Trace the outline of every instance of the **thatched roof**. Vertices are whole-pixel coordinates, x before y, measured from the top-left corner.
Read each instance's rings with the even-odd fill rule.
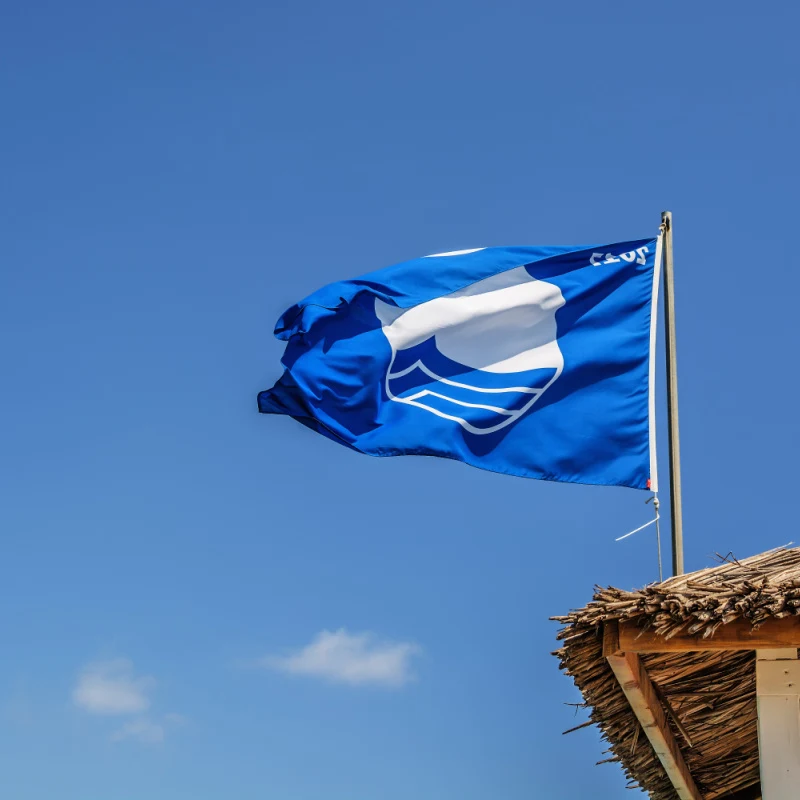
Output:
[[[632,785],[640,785],[655,800],[674,800],[677,794],[647,739],[603,653],[602,624],[612,620],[632,623],[668,639],[679,634],[713,635],[722,626],[745,619],[755,628],[768,620],[800,615],[800,548],[783,548],[740,561],[727,557],[719,566],[676,577],[635,591],[596,587],[593,601],[583,608],[553,619],[565,624],[558,635],[564,646],[556,652],[562,669],[573,678],[591,712],[590,721],[598,725],[613,757],[607,760],[620,762]],[[754,650],[705,651],[643,653],[640,658],[663,704],[671,731],[703,798],[760,797]]]

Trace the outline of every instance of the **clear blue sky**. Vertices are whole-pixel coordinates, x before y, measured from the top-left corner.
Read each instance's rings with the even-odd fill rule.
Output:
[[[798,267],[794,260],[800,128],[796,5],[785,3],[406,2],[6,2],[1,9],[0,339],[2,346],[0,557],[0,793],[10,800],[508,800],[629,797],[616,765],[594,766],[603,748],[593,728],[562,738],[561,731],[585,718],[566,705],[579,697],[552,657],[557,626],[547,618],[588,600],[594,583],[637,586],[656,578],[653,529],[618,544],[613,539],[650,518],[644,492],[528,482],[433,459],[373,459],[347,451],[291,421],[256,414],[255,396],[278,376],[281,346],[270,334],[282,310],[321,285],[426,253],[487,245],[595,243],[651,236],[665,207],[674,211],[687,568],[702,568],[714,551],[751,554],[796,538]],[[373,671],[338,683],[311,664],[328,641],[344,663],[374,654]]]

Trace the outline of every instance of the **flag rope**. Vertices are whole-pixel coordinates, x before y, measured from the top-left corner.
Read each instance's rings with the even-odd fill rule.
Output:
[[[660,519],[660,512],[659,514],[660,502],[657,493],[654,493],[654,499],[655,520],[657,545],[658,562],[659,582],[663,582],[662,554],[661,551],[661,538],[659,521]]]
[[[657,517],[644,524],[620,537],[616,538],[615,541],[621,541],[656,523],[657,523],[660,518],[661,517]]]
[[[656,530],[659,582],[663,581],[663,575],[660,526],[660,503],[657,492],[645,501],[647,505],[652,499],[654,507],[654,519],[621,536],[616,538],[615,541],[621,541],[633,535],[650,526],[655,524]]]

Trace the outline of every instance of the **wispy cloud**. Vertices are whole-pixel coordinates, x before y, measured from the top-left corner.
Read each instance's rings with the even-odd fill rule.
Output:
[[[163,742],[168,729],[185,724],[185,717],[174,712],[155,716],[145,714],[151,706],[151,694],[156,684],[152,676],[138,676],[131,661],[126,658],[88,664],[80,673],[72,693],[73,702],[80,709],[92,715],[129,717],[127,721],[118,729],[111,734],[111,741],[133,740],[148,744],[158,744]]]
[[[154,719],[148,716],[138,716],[125,723],[122,727],[114,732],[111,736],[111,741],[120,741],[128,739],[147,744],[159,744],[164,741],[167,731],[187,724],[186,718],[182,715],[170,712]]]
[[[294,653],[284,656],[269,655],[260,660],[262,666],[286,673],[316,677],[339,683],[354,685],[370,685],[394,688],[403,686],[414,678],[411,666],[412,658],[422,652],[421,648],[413,642],[396,642],[378,639],[370,633],[349,634],[344,628],[334,632],[323,631],[316,635],[311,643]]]
[[[137,714],[146,711],[151,703],[149,695],[156,683],[151,676],[136,677],[134,673],[132,663],[126,659],[116,659],[111,661],[99,662],[88,665],[82,670],[72,694],[73,702],[82,709],[92,714],[109,715]]]
[[[145,717],[141,717],[128,722],[111,736],[112,741],[119,741],[130,738],[135,739],[144,743],[153,744],[161,743],[164,739],[165,733],[163,725],[156,723]]]

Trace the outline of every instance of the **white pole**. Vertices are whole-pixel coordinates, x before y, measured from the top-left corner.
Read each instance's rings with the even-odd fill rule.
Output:
[[[756,677],[758,720],[758,731],[762,800],[796,800],[800,794],[800,662],[797,657],[797,648],[781,650],[757,650]]]

